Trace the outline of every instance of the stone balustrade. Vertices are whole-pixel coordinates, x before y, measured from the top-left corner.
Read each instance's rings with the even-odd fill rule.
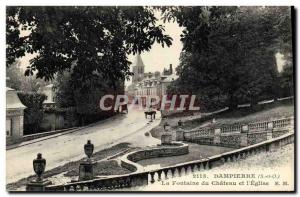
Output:
[[[228,125],[224,125],[220,127],[205,127],[194,129],[190,131],[183,131],[183,140],[200,144],[216,145],[232,147],[243,147],[264,141],[273,138],[280,136],[293,130],[294,124],[294,117],[287,117],[289,118],[284,118],[267,121],[258,122],[254,122],[247,124],[243,124],[237,123]]]
[[[283,146],[294,142],[294,133],[288,133],[279,137],[270,139],[259,143],[238,149],[203,159],[179,164],[171,166],[145,172],[135,172],[130,174],[124,175],[119,175],[113,176],[106,178],[97,179],[86,181],[77,182],[69,183],[62,185],[55,185],[45,187],[46,191],[91,191],[100,191],[115,190],[124,188],[129,187],[136,187],[153,183],[156,181],[160,181],[164,179],[168,179],[177,176],[181,176],[185,174],[192,173],[196,171],[205,170],[210,169],[222,165],[227,162],[234,162],[238,160],[244,159],[253,155],[263,152],[271,151],[279,148]]]

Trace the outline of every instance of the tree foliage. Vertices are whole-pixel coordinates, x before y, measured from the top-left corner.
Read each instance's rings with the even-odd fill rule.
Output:
[[[14,89],[18,91],[27,92],[27,93],[32,92],[38,92],[39,88],[47,85],[51,82],[45,82],[44,80],[40,79],[36,79],[35,76],[26,76],[24,75],[24,71],[20,68],[21,64],[20,61],[15,61],[14,63],[7,68],[6,72],[7,82],[6,86],[7,86]]]
[[[7,65],[11,64],[16,58],[24,56],[27,53],[37,53],[37,56],[31,60],[31,64],[26,71],[26,76],[36,72],[36,76],[46,80],[53,79],[56,73],[71,68],[74,62],[77,62],[73,69],[72,75],[74,86],[80,87],[83,81],[89,83],[91,78],[100,75],[115,89],[117,80],[123,80],[131,75],[129,68],[130,63],[127,58],[127,54],[149,51],[154,42],[160,43],[163,47],[171,45],[172,38],[164,34],[164,26],[155,24],[157,20],[151,7],[110,7],[60,6],[60,7],[48,6],[44,7],[7,7],[6,27],[7,47]],[[82,89],[86,89],[85,85]]]
[[[74,114],[79,122],[83,125],[104,119],[113,115],[115,111],[102,111],[99,106],[101,97],[107,94],[124,94],[124,86],[123,82],[116,83],[116,89],[111,88],[105,80],[99,75],[96,77],[90,79],[90,85],[91,86],[87,87],[90,91],[82,93],[81,88],[71,88],[73,83],[72,72],[72,70],[58,73],[54,82],[55,98],[56,104],[58,108],[64,108],[69,109],[70,107],[74,109]]]
[[[43,94],[35,93],[30,93],[18,92],[18,98],[19,96],[21,102],[27,107],[24,111],[24,134],[31,134],[35,133],[39,130],[39,126],[43,118],[43,103],[46,98],[47,97]]]
[[[189,90],[191,94],[197,94],[208,108],[214,108],[220,106],[228,106],[233,108],[240,104],[247,102],[255,103],[259,100],[277,97],[279,84],[276,64],[275,53],[284,51],[283,45],[291,48],[291,31],[290,8],[286,7],[213,7],[171,7],[163,9],[165,20],[176,20],[180,26],[184,27],[182,35],[183,49],[180,64],[177,70],[179,77],[178,81],[171,87],[169,91],[185,91]]]

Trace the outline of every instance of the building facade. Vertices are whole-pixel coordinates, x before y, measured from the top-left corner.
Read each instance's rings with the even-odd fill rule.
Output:
[[[172,63],[167,70],[165,67],[162,73],[158,71],[154,72],[155,73],[150,72],[146,73],[144,72],[145,68],[145,66],[140,56],[140,54],[138,54],[134,62],[133,67],[133,72],[132,83],[131,85],[127,87],[127,94],[131,97],[140,97],[142,101],[143,105],[145,105],[146,99],[149,96],[157,96],[161,98],[162,98],[163,95],[166,95],[168,86],[175,80],[177,79],[177,77],[173,71]]]
[[[6,87],[6,139],[7,145],[17,142],[21,141],[23,137],[24,113],[24,109],[27,108],[21,102],[18,96],[16,91],[13,89]]]

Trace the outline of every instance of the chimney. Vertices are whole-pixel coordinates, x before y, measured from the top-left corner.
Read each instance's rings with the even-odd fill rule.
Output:
[[[173,74],[172,64],[170,64],[170,69],[169,67],[170,73],[171,74]]]

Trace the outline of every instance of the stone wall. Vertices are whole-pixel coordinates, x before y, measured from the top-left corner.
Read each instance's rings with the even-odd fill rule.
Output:
[[[11,110],[6,110],[6,120],[10,120],[11,125],[10,126],[10,135],[6,135],[6,144],[9,145],[22,141],[23,135],[23,130],[24,114],[23,110],[15,109],[9,109]],[[6,129],[8,129],[7,127]]]
[[[135,162],[146,159],[161,157],[165,157],[182,155],[190,153],[189,152],[188,145],[186,144],[176,142],[171,145],[164,146],[141,150],[136,151],[129,153],[125,155],[121,158],[121,166],[133,172],[138,171],[142,171],[143,167]]]
[[[247,134],[247,145],[251,145],[259,143],[267,140],[268,139],[267,135],[268,137],[268,132],[264,131],[266,132],[261,132],[251,133]]]
[[[77,122],[72,119],[69,120],[69,119],[66,113],[47,112],[45,112],[43,116],[43,118],[40,124],[40,130],[43,131],[51,131],[63,129],[69,128],[73,127],[78,126],[78,122]]]

